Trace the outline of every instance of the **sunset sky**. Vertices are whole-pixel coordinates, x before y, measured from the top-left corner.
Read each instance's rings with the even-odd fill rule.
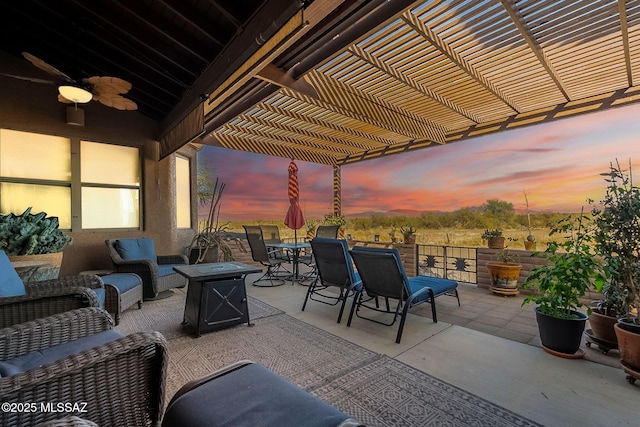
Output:
[[[475,138],[460,142],[348,165],[342,167],[342,210],[344,215],[373,211],[382,212],[399,209],[453,211],[462,207],[478,206],[493,198],[511,202],[517,210],[525,208],[523,190],[527,193],[531,211],[578,212],[589,197],[599,201],[604,193],[604,179],[599,174],[607,171],[609,163],[617,158],[626,166],[631,158],[634,170],[640,170],[640,104],[610,110]],[[200,154],[227,185],[222,201],[222,216],[224,220],[283,219],[289,204],[287,196],[287,159],[206,146]],[[320,218],[333,209],[332,167],[297,160],[299,170],[300,202],[306,218]]]

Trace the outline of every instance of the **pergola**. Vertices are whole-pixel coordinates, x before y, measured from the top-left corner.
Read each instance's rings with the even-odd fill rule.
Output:
[[[237,2],[194,0],[186,1],[150,0],[146,11],[114,0],[126,20],[141,19],[167,37],[180,42],[184,49],[163,51],[174,63],[212,37],[213,25],[224,20],[234,23],[236,34],[213,42],[202,73],[192,69],[193,78],[183,77],[173,94],[180,94],[170,107],[153,113],[161,121],[160,158],[165,157],[186,143],[193,142],[330,165],[334,168],[334,210],[340,211],[340,166],[352,163],[446,144],[481,135],[624,105],[638,101],[640,38],[640,0],[455,0],[445,1],[373,0],[369,1],[343,0]],[[131,28],[123,30],[109,6],[79,0],[63,2],[69,10],[80,9],[133,36],[153,40]],[[15,15],[4,14],[5,30],[28,41],[28,27],[16,19],[15,14],[27,14],[26,8],[43,4],[30,1],[2,7]],[[173,87],[153,76],[143,77],[132,66],[111,72],[134,82],[133,98],[150,109],[154,100],[143,100],[134,88],[150,85]],[[134,61],[133,54],[122,47],[109,58],[112,63]],[[135,60],[154,65],[151,49],[138,53]],[[31,15],[44,21],[48,14],[39,10]]]

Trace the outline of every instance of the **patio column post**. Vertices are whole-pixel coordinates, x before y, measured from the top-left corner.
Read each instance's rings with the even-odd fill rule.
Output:
[[[335,215],[341,215],[341,169],[339,165],[333,165],[333,187],[334,191],[333,200],[333,210]]]

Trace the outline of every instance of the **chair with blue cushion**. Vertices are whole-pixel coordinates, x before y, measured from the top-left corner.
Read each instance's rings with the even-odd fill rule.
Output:
[[[32,425],[76,414],[101,426],[156,426],[162,414],[168,357],[165,338],[158,332],[138,332],[125,336],[113,329],[112,319],[106,311],[100,308],[90,307],[70,311],[5,328],[0,330],[0,401],[12,404],[23,404],[27,402],[37,405],[63,402],[82,404],[78,409],[45,411],[0,411],[0,426],[13,427]]]
[[[362,281],[362,288],[356,295],[351,309],[347,326],[351,325],[354,314],[358,317],[388,326],[393,325],[399,316],[400,322],[396,339],[396,343],[400,343],[407,314],[410,308],[426,301],[431,304],[433,321],[437,324],[435,298],[442,295],[448,295],[455,296],[460,304],[456,281],[445,279],[422,276],[408,278],[397,249],[387,248],[379,248],[355,246],[350,252]],[[392,320],[388,323],[359,314],[362,308],[378,312],[394,314]],[[391,310],[389,299],[398,300],[395,310]],[[380,307],[379,298],[383,298],[385,302],[385,308]]]
[[[0,328],[2,328],[67,311],[85,307],[102,307],[105,299],[105,291],[103,283],[99,276],[87,275],[71,276],[37,282],[23,283],[8,258],[5,252],[0,250]]]
[[[316,237],[310,241],[317,274],[308,288],[302,308],[304,312],[308,299],[331,305],[335,305],[341,302],[337,323],[340,323],[348,297],[354,295],[362,286],[359,275],[354,270],[352,261],[346,241],[341,239]],[[327,290],[332,287],[340,289],[338,294]]]
[[[105,304],[104,308],[114,317],[115,325],[119,325],[121,313],[137,303],[138,309],[142,309],[143,293],[142,279],[137,274],[131,273],[113,273],[101,277],[105,287]]]
[[[153,239],[149,238],[125,238],[123,239],[107,239],[106,243],[115,271],[119,273],[135,273],[142,279],[143,287],[143,296],[145,300],[150,300],[170,296],[170,290],[174,288],[181,288],[187,286],[187,279],[174,271],[173,267],[188,264],[188,259],[186,255],[156,255]]]

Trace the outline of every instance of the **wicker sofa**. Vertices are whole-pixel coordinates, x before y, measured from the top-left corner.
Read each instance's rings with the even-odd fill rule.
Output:
[[[10,404],[37,404],[44,403],[81,404],[79,412],[37,410],[33,411],[0,411],[0,425],[7,427],[33,425],[74,415],[93,422],[102,427],[155,426],[163,413],[164,390],[168,357],[165,340],[159,332],[140,332],[124,336],[113,330],[113,322],[106,310],[92,307],[74,310],[6,328],[0,330],[0,401]]]
[[[159,294],[174,288],[186,287],[187,279],[172,270],[172,266],[188,264],[188,259],[186,255],[156,255],[152,239],[146,238],[129,238],[127,239],[109,239],[105,241],[115,270],[119,273],[136,273],[143,281],[143,295],[145,300],[155,299]]]

